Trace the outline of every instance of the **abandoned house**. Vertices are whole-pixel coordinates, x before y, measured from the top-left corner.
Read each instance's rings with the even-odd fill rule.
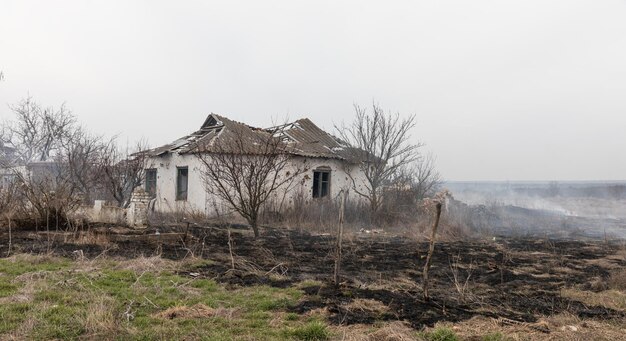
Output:
[[[215,114],[209,114],[199,130],[172,143],[150,150],[147,158],[144,188],[153,198],[153,210],[161,212],[191,212],[212,215],[217,211],[228,210],[228,206],[209,190],[203,177],[205,165],[196,154],[202,152],[206,156],[216,152],[210,147],[220,140],[228,141],[245,136],[252,137],[262,135],[278,138],[285,145],[288,156],[285,173],[296,171],[298,175],[290,185],[279,188],[274,194],[270,204],[275,206],[271,209],[278,211],[293,206],[295,201],[326,200],[336,198],[341,189],[350,189],[356,186],[361,190],[366,186],[365,176],[360,166],[365,161],[363,157],[364,153],[348,147],[339,140],[321,129],[308,119],[304,118],[288,124],[265,129],[252,127]],[[358,200],[357,195],[351,195],[351,200]]]

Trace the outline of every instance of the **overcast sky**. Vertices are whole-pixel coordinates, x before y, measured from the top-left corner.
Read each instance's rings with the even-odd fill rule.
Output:
[[[97,133],[118,134],[125,140],[146,137],[154,147],[196,130],[211,111],[252,125],[267,126],[278,119],[307,117],[331,132],[334,124],[353,118],[353,104],[369,105],[374,100],[390,111],[417,115],[418,125],[413,134],[435,154],[440,172],[448,180],[626,180],[626,0],[475,1],[222,1],[0,1],[0,68],[6,77],[0,84],[0,119],[12,118],[8,106],[29,94],[42,104],[57,106],[64,102],[83,123]]]

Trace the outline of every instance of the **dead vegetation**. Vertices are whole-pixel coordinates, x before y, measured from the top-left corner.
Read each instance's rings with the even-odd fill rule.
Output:
[[[200,303],[190,306],[176,306],[157,313],[155,316],[162,319],[190,319],[205,318],[220,317],[229,320],[233,318],[237,312],[237,309],[216,308],[212,308]]]
[[[99,279],[90,274],[101,272],[108,259],[117,259],[111,271],[134,274],[129,288],[142,291],[155,274],[165,271],[177,274],[178,278],[169,284],[192,300],[189,304],[162,305],[149,296],[135,297],[114,313],[108,307],[113,303],[105,298],[89,302],[92,333],[106,333],[106,321],[99,327],[95,321],[117,320],[128,310],[126,319],[132,320],[139,304],[154,308],[153,317],[163,320],[224,319],[241,319],[236,307],[216,304],[202,306],[193,300],[202,296],[202,290],[189,285],[199,280],[213,280],[233,291],[260,286],[282,289],[292,288],[303,293],[299,300],[281,308],[281,314],[269,319],[277,326],[287,321],[311,318],[328,323],[342,339],[387,340],[428,340],[430,333],[442,328],[469,339],[500,333],[511,339],[560,339],[566,336],[581,340],[594,333],[604,332],[607,339],[623,331],[626,314],[626,298],[621,280],[626,262],[622,254],[623,246],[618,242],[500,238],[496,240],[439,241],[432,256],[430,300],[422,299],[421,272],[429,246],[427,242],[385,233],[349,233],[344,241],[339,287],[331,281],[336,240],[330,235],[312,235],[294,230],[269,230],[256,240],[245,230],[232,229],[230,251],[228,245],[228,230],[219,228],[193,228],[185,239],[175,230],[143,234],[103,234],[96,238],[81,237],[74,242],[70,236],[53,236],[49,254],[46,239],[34,233],[17,232],[13,237],[13,246],[17,252],[44,253],[45,257],[22,254],[7,258],[7,262],[38,264],[69,262],[65,257],[80,265],[77,272],[94,283]],[[8,304],[29,303],[41,288],[27,283],[58,280],[57,268],[39,268],[14,277],[21,289],[1,301]],[[6,253],[8,235],[2,234],[0,252]],[[306,325],[313,331],[318,327]]]

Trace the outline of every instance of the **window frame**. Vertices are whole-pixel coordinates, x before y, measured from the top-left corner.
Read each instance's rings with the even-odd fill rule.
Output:
[[[146,169],[145,170],[145,179],[144,188],[145,192],[149,194],[153,197],[156,197],[157,187],[158,170],[155,168],[148,168]],[[149,181],[148,174],[150,173],[153,172],[154,174],[154,179]],[[153,183],[153,192],[150,191],[149,183],[150,184]]]
[[[176,189],[175,195],[176,201],[185,201],[188,199],[189,183],[189,170],[188,166],[182,166],[178,167],[177,165],[176,170],[176,186],[175,191]],[[181,193],[181,172],[185,170],[186,176],[186,180],[184,193]]]
[[[316,199],[320,199],[331,196],[331,184],[332,172],[329,167],[321,167],[313,170],[312,193],[312,198]],[[325,181],[323,180],[324,174],[327,174],[327,180]],[[324,184],[326,184],[326,192],[324,195]],[[317,180],[317,189],[316,186],[316,175],[319,174]]]

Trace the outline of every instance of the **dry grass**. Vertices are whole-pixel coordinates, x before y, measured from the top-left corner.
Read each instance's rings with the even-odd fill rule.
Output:
[[[615,321],[583,320],[573,315],[565,313],[553,316],[543,319],[548,325],[551,332],[550,335],[544,336],[544,340],[609,340],[623,340],[626,333],[626,321]]]
[[[26,253],[22,253],[20,254],[16,254],[4,259],[13,263],[19,263],[23,262],[35,265],[40,264],[54,263],[63,261],[65,259],[52,255],[51,253],[47,254],[35,254],[37,255]]]
[[[564,297],[581,302],[588,306],[598,306],[616,310],[621,310],[626,311],[626,293],[621,291],[613,290],[607,290],[599,292],[585,291],[573,289],[563,289],[560,294]]]
[[[124,260],[120,260],[115,269],[122,270],[129,270],[139,274],[149,271],[157,271],[170,270],[176,268],[178,265],[173,261],[156,256],[150,257],[141,256],[133,259]]]
[[[610,276],[607,281],[607,284],[610,289],[625,291],[626,291],[626,269],[622,268],[620,268],[620,269],[612,271]]]
[[[397,321],[384,325],[383,327],[368,335],[368,341],[407,341],[418,340],[415,331],[408,326],[404,323]]]
[[[95,300],[86,308],[86,312],[83,323],[86,329],[86,333],[92,337],[98,336],[105,337],[118,329],[118,319],[115,308],[116,304],[115,300],[113,298],[106,296],[96,296],[92,298]]]
[[[555,340],[581,341],[594,340],[623,340],[626,333],[625,321],[614,321],[582,320],[573,315],[565,313],[539,319],[537,323],[550,332],[546,333],[533,328],[534,324],[504,325],[491,318],[481,317],[475,317],[457,324],[445,323],[438,324],[434,327],[449,327],[463,340],[483,340],[490,336],[495,340],[509,340],[513,341],[524,340],[534,341]]]
[[[387,323],[378,328],[366,325],[356,325],[336,327],[338,338],[338,340],[349,341],[417,341],[422,340],[413,329],[409,327],[406,323],[398,321]]]
[[[110,240],[105,234],[95,233],[91,231],[87,231],[79,233],[77,237],[72,237],[71,242],[75,244],[82,245],[98,245],[106,247],[113,247],[117,245]]]
[[[349,311],[365,313],[381,315],[385,313],[389,312],[389,307],[381,302],[376,300],[370,299],[365,299],[357,298],[348,303],[342,306]]]
[[[211,308],[201,303],[190,306],[178,306],[169,308],[154,315],[155,317],[163,319],[169,319],[169,320],[177,318],[187,319],[204,318],[219,317],[230,320],[237,316],[237,309],[217,308]]]
[[[421,286],[412,279],[402,274],[398,274],[395,278],[389,279],[380,279],[375,282],[369,283],[365,286],[371,290],[389,290],[402,291],[421,290]]]

